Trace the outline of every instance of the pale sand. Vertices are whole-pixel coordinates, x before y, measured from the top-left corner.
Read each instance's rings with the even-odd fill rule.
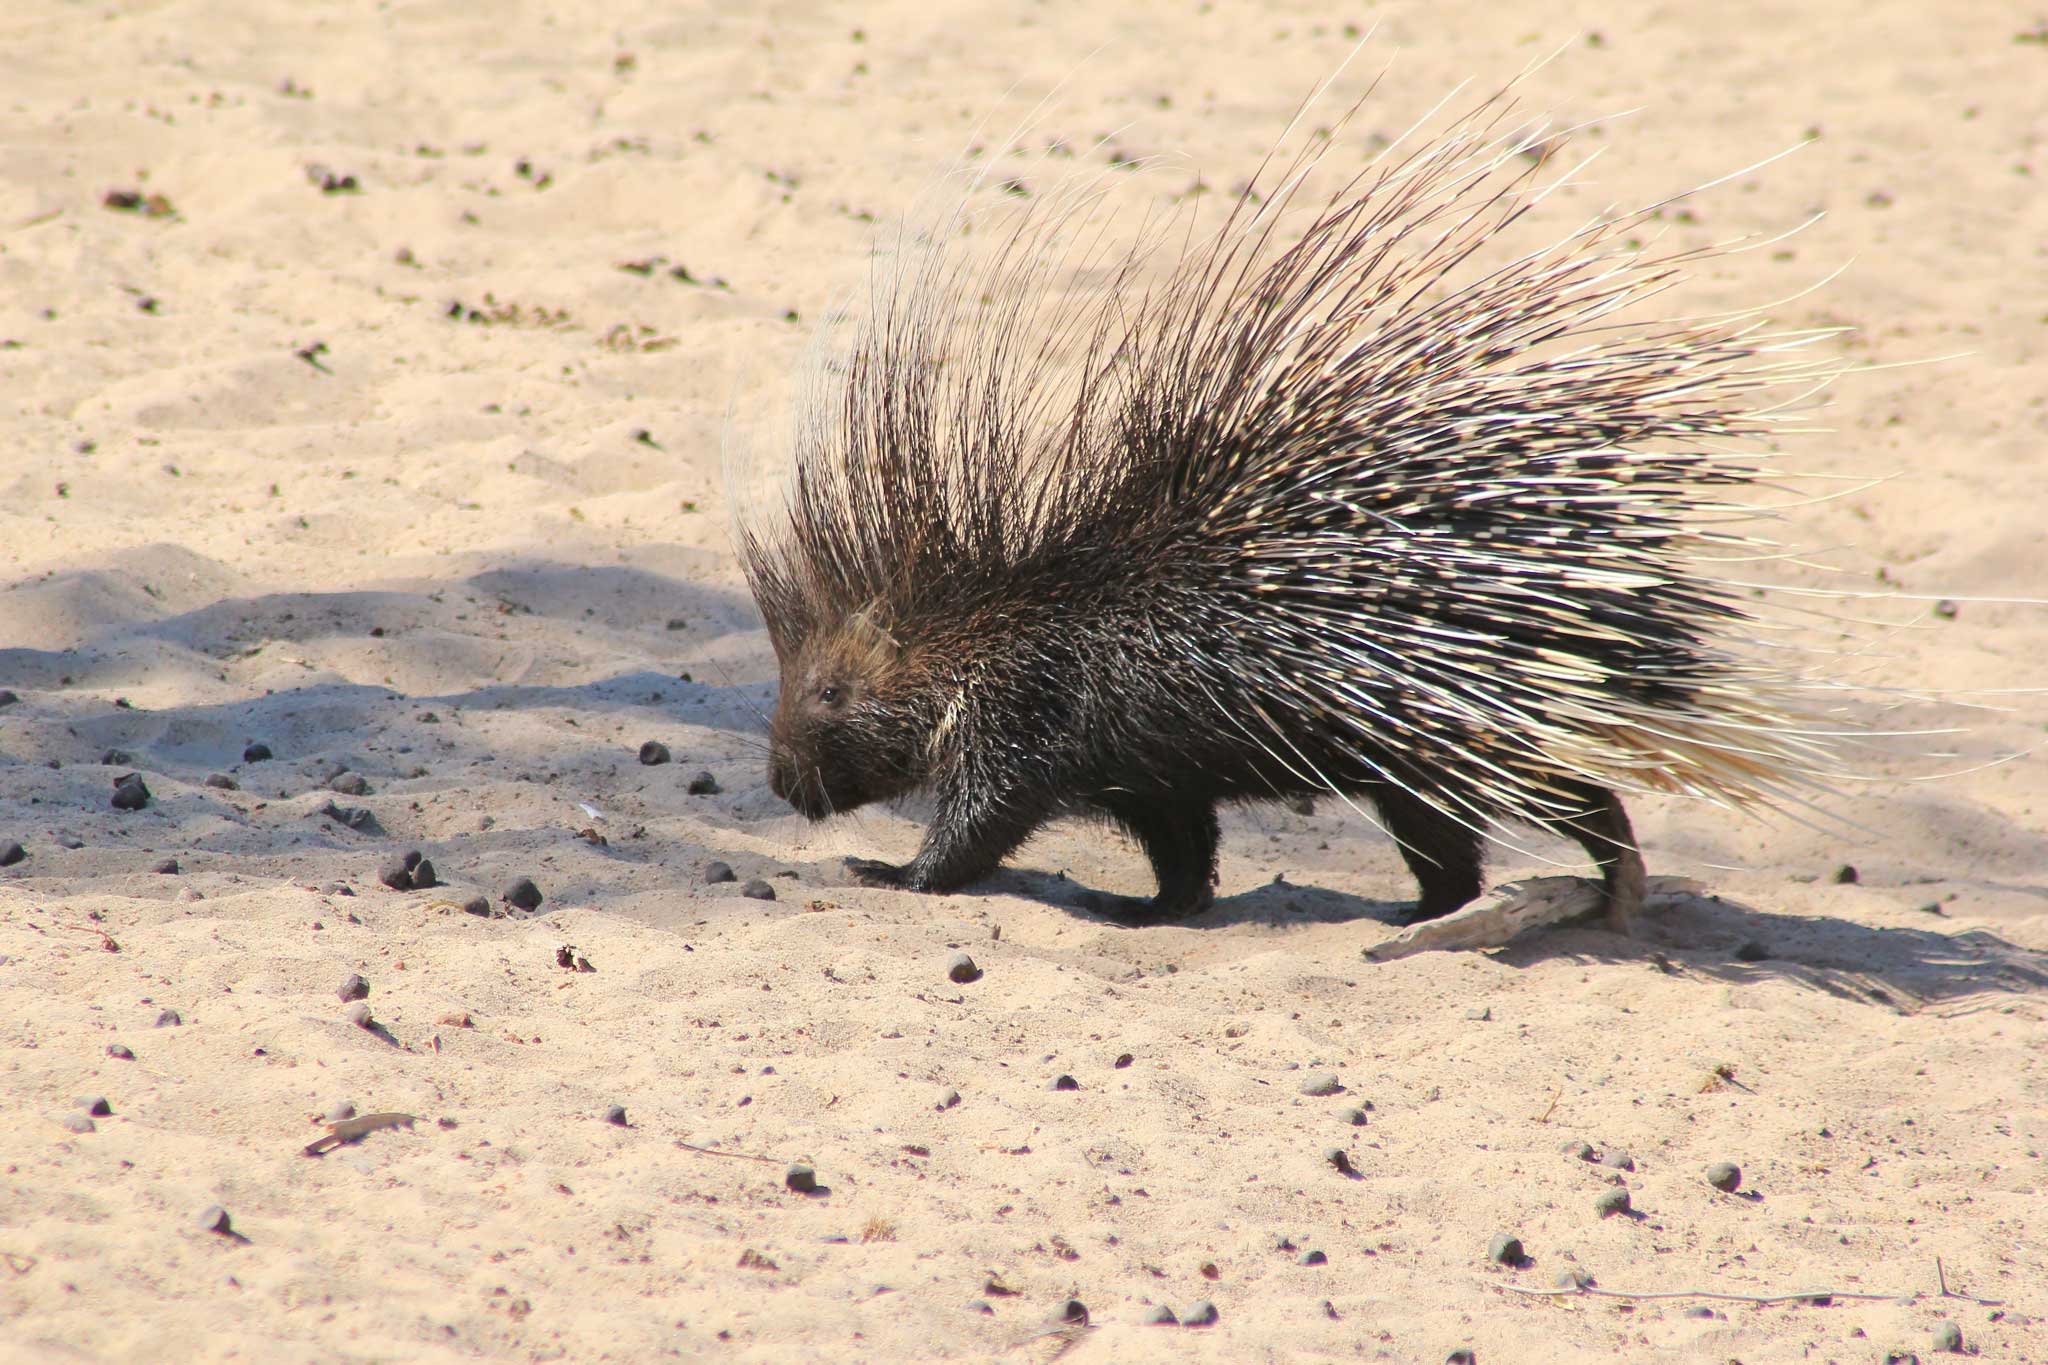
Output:
[[[729,402],[747,428],[783,403],[808,331],[886,216],[911,203],[987,121],[1004,128],[1064,81],[1041,126],[1078,147],[1184,153],[1219,187],[1247,173],[1309,87],[1345,57],[1347,19],[1382,23],[1342,90],[1399,53],[1363,129],[1392,133],[1467,75],[1489,83],[1565,43],[1528,98],[1573,120],[1625,110],[1575,207],[1650,199],[1820,138],[1700,202],[1683,242],[1818,223],[1780,247],[1721,262],[1683,298],[1700,310],[1784,298],[1787,325],[1848,324],[1856,360],[1946,362],[1854,378],[1789,462],[1850,481],[1901,476],[1792,515],[1796,534],[1872,585],[1957,597],[2041,596],[2047,53],[2011,5],[1217,5],[783,6],[195,3],[29,4],[0,17],[0,687],[0,836],[30,853],[0,875],[0,1359],[1048,1360],[1069,1338],[1029,1339],[1070,1294],[1093,1314],[1064,1359],[1383,1360],[1877,1361],[1951,1319],[1983,1360],[2048,1360],[2046,782],[2032,758],[1932,783],[1856,788],[1820,830],[1647,801],[1636,810],[1652,871],[1699,877],[1723,897],[1657,918],[1634,944],[1592,931],[1543,933],[1506,951],[1364,962],[1411,888],[1388,841],[1345,812],[1253,811],[1228,821],[1220,907],[1191,926],[1126,932],[1072,909],[1082,887],[1147,891],[1137,853],[1092,828],[1060,825],[974,894],[925,899],[847,887],[838,858],[909,851],[914,811],[807,829],[765,790],[758,752],[773,663],[726,542],[718,448]],[[2041,679],[2043,610],[1971,603],[1885,640],[1875,679],[1913,688],[2029,688]],[[1928,1292],[1940,1258],[1951,1286],[2007,1304],[1837,1300],[1830,1306],[1517,1298],[1573,1267],[1613,1290]],[[1960,741],[1963,768],[2040,740],[2042,703],[2020,695]],[[312,1160],[313,1117],[340,1100],[421,1119]],[[327,763],[365,774],[382,836],[320,818]],[[1593,1214],[1613,1172],[1560,1151],[1572,1139],[1629,1151],[1635,1219]],[[527,874],[548,896],[539,918],[473,918],[453,905]],[[408,846],[428,852],[450,892],[386,892],[376,865]],[[137,814],[107,808],[115,747],[156,794]],[[1152,1304],[1219,1309],[1208,1332],[1141,1326]],[[771,881],[772,904],[700,880],[710,859]],[[381,1035],[351,1026],[336,986],[362,973]],[[164,220],[101,207],[116,188],[167,196]],[[1490,1266],[1487,1239],[1517,1232],[1534,1264]],[[58,1122],[86,1094],[113,1106],[86,1135]],[[831,1191],[808,1199],[781,1186],[800,1157]],[[1702,1169],[1738,1161],[1744,1193],[1717,1194]],[[1340,1075],[1340,1096],[1298,1093],[1315,1071]],[[219,1203],[242,1241],[197,1226]],[[947,980],[958,947],[987,974]],[[1495,876],[1549,869],[1503,852]]]

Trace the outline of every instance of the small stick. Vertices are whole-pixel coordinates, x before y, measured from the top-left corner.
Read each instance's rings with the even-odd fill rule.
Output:
[[[678,1139],[674,1145],[684,1149],[712,1156],[752,1160],[776,1165],[777,1158],[744,1153],[706,1148]]]
[[[1551,1100],[1541,1115],[1537,1117],[1535,1121],[1540,1124],[1547,1123],[1562,1097],[1562,1091],[1560,1087],[1553,1095]]]

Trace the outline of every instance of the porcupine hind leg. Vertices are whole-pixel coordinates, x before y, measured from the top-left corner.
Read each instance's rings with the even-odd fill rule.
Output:
[[[1089,907],[1120,923],[1134,926],[1172,922],[1197,914],[1212,903],[1220,835],[1213,801],[1164,799],[1129,793],[1113,793],[1097,798],[1095,803],[1138,841],[1148,857],[1157,879],[1157,893],[1150,899],[1100,896],[1094,898]]]
[[[1646,872],[1630,823],[1619,798],[1613,791],[1584,785],[1574,791],[1586,804],[1581,813],[1548,821],[1552,827],[1578,841],[1602,869],[1607,902],[1606,923],[1616,933],[1629,934],[1631,917],[1641,908],[1646,890]]]
[[[1419,885],[1420,899],[1407,921],[1414,923],[1446,916],[1477,897],[1482,889],[1481,835],[1476,829],[1398,786],[1386,784],[1368,791],[1390,836],[1394,838],[1407,865]]]

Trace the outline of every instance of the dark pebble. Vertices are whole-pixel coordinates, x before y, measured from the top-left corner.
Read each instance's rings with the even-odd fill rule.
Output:
[[[1734,1192],[1740,1188],[1742,1181],[1742,1172],[1735,1163],[1723,1161],[1714,1163],[1706,1169],[1705,1177],[1708,1183],[1715,1188],[1724,1192]]]
[[[83,840],[74,835],[67,833],[61,833],[55,837],[55,842],[61,847],[68,850],[75,850],[83,847]]]
[[[714,775],[708,771],[701,771],[689,781],[686,790],[689,795],[707,795],[718,794],[721,789]]]
[[[1054,1078],[1049,1088],[1055,1091],[1078,1091],[1081,1087],[1079,1083],[1071,1074],[1062,1073]]]
[[[777,899],[774,889],[767,881],[758,878],[747,881],[742,887],[741,893],[744,897],[772,901]]]
[[[1768,960],[1771,956],[1770,951],[1761,943],[1752,940],[1741,943],[1736,949],[1734,956],[1738,961],[1749,962],[1758,962]]]
[[[413,889],[420,890],[429,889],[439,885],[436,869],[430,860],[422,858],[411,873],[411,884]]]
[[[1584,1271],[1574,1267],[1566,1267],[1558,1271],[1554,1277],[1554,1286],[1560,1289],[1584,1289],[1592,1284],[1592,1277]]]
[[[713,861],[706,864],[702,872],[702,880],[704,884],[719,884],[736,880],[736,874],[728,863],[721,861]]]
[[[1597,1153],[1589,1144],[1577,1139],[1566,1140],[1560,1150],[1565,1154],[1583,1161],[1597,1161]]]
[[[994,1316],[994,1308],[984,1300],[972,1300],[965,1306],[968,1312],[989,1316]]]
[[[233,791],[239,789],[239,784],[233,777],[222,773],[212,773],[205,780],[204,785],[210,788]]]
[[[935,1108],[943,1112],[957,1106],[961,1103],[961,1096],[957,1089],[946,1088],[941,1091],[936,1101]]]
[[[411,888],[411,871],[402,857],[393,857],[384,861],[379,865],[377,876],[380,883],[393,890],[403,891]]]
[[[1334,1073],[1312,1073],[1300,1083],[1299,1092],[1303,1095],[1313,1097],[1326,1097],[1342,1092],[1344,1088],[1339,1077]]]
[[[91,1116],[110,1116],[112,1112],[110,1104],[105,1095],[81,1095],[74,1098],[74,1104],[77,1109]]]
[[[346,1002],[364,999],[370,992],[369,982],[362,975],[353,973],[346,977],[337,990],[337,996],[341,1001]]]
[[[1611,1168],[1632,1172],[1637,1168],[1630,1153],[1620,1149],[1606,1149],[1601,1155],[1599,1164]]]
[[[1121,1053],[1114,1061],[1112,1066],[1116,1069],[1125,1069],[1132,1065],[1134,1059],[1131,1053]]]
[[[71,1132],[79,1134],[96,1132],[97,1125],[91,1117],[79,1112],[68,1112],[58,1118],[57,1122]]]
[[[1346,1107],[1336,1112],[1338,1120],[1350,1126],[1365,1126],[1368,1121],[1366,1111],[1358,1107]]]
[[[217,1204],[207,1206],[199,1215],[196,1222],[203,1231],[226,1235],[232,1231],[231,1219],[227,1210]]]
[[[360,774],[350,771],[344,771],[331,779],[328,784],[329,788],[337,793],[354,796],[364,796],[372,794],[371,784]]]
[[[0,846],[0,867],[11,866],[24,860],[27,855],[25,850],[19,842],[9,842]]]
[[[964,984],[974,982],[983,975],[971,956],[964,952],[957,952],[949,960],[947,972],[949,980],[955,983]]]
[[[465,912],[477,916],[489,916],[491,912],[491,905],[487,898],[480,896],[474,896],[467,900],[462,907]]]
[[[253,763],[270,760],[273,756],[272,750],[266,743],[256,742],[247,746],[243,752],[242,757],[244,762]]]
[[[1469,1348],[1456,1348],[1445,1357],[1445,1365],[1476,1365],[1477,1359],[1475,1351]]]
[[[1853,885],[1859,883],[1859,873],[1857,868],[1852,865],[1841,865],[1833,875],[1833,883],[1843,885]]]
[[[1326,1253],[1319,1249],[1309,1249],[1302,1252],[1298,1259],[1298,1263],[1304,1266],[1318,1266],[1326,1264],[1328,1259]]]
[[[659,741],[649,740],[641,745],[638,752],[638,760],[642,765],[657,766],[671,762],[672,756],[668,747]]]
[[[1500,1233],[1493,1236],[1488,1245],[1488,1256],[1491,1261],[1508,1266],[1518,1266],[1526,1259],[1523,1245],[1519,1238],[1507,1233]]]
[[[795,1192],[806,1194],[815,1192],[819,1187],[813,1167],[804,1163],[793,1163],[787,1169],[784,1180],[786,1187]]]
[[[1089,1313],[1084,1303],[1078,1299],[1070,1298],[1053,1314],[1053,1320],[1071,1326],[1087,1326],[1089,1322]]]
[[[99,761],[104,766],[128,766],[134,762],[133,756],[127,751],[117,748],[113,748],[103,752]]]
[[[128,811],[139,810],[147,805],[151,797],[151,793],[139,775],[130,773],[117,782],[110,802],[114,809]]]
[[[1174,1326],[1179,1324],[1179,1319],[1170,1307],[1162,1304],[1151,1309],[1142,1320],[1145,1325],[1153,1325]]]
[[[1932,608],[1932,613],[1940,619],[1949,620],[1955,619],[1959,610],[1958,605],[1955,601],[1948,599],[1943,599],[1936,602]]]
[[[1351,1174],[1355,1171],[1347,1151],[1339,1147],[1332,1147],[1325,1150],[1324,1157],[1327,1163],[1341,1173]]]
[[[364,1002],[359,1001],[349,1007],[345,1014],[345,1018],[356,1027],[366,1030],[372,1029],[376,1024],[370,1007]]]
[[[127,1045],[119,1043],[115,1043],[107,1046],[105,1050],[107,1056],[120,1060],[135,1060],[135,1055]]]
[[[1212,1301],[1200,1300],[1189,1306],[1180,1316],[1182,1325],[1187,1327],[1204,1328],[1215,1325],[1221,1318]]]
[[[503,893],[502,898],[517,909],[530,912],[537,909],[542,903],[544,898],[535,883],[529,878],[521,877],[510,883]]]
[[[1600,1217],[1605,1218],[1613,1215],[1630,1213],[1632,1206],[1631,1199],[1628,1189],[1622,1186],[1614,1186],[1603,1191],[1594,1202],[1594,1209]]]
[[[0,689],[0,709],[20,702],[18,694],[9,689]]]
[[[424,855],[417,849],[405,852],[401,858],[408,871],[415,869],[424,859]]]
[[[629,1126],[626,1110],[623,1105],[613,1104],[607,1107],[604,1117],[606,1122],[618,1126],[624,1127]]]
[[[160,1011],[154,1023],[154,1027],[161,1028],[182,1026],[183,1021],[181,1013],[175,1009],[166,1008]]]
[[[1931,1334],[1931,1346],[1934,1351],[1955,1353],[1963,1351],[1963,1339],[1959,1328],[1953,1321],[1942,1321],[1936,1325]]]

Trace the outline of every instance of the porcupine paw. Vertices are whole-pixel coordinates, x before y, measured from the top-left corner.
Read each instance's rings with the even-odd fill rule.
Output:
[[[846,869],[857,883],[866,886],[900,888],[905,885],[906,868],[876,860],[847,858],[845,862]]]
[[[1128,927],[1138,927],[1177,922],[1188,918],[1208,908],[1211,901],[1206,897],[1193,904],[1162,904],[1160,900],[1110,895],[1087,891],[1079,900],[1079,907]]]

